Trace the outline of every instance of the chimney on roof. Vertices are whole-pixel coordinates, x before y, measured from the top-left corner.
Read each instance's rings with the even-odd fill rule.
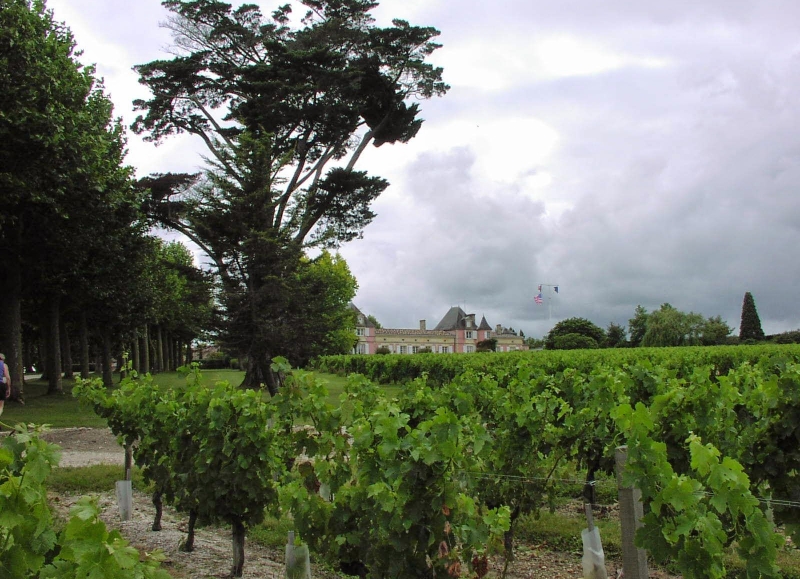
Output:
[[[423,331],[427,330],[426,329],[426,321],[427,320],[423,319],[419,321],[419,329]]]
[[[502,332],[502,326],[499,324],[497,324],[496,327],[496,334],[501,334]]]

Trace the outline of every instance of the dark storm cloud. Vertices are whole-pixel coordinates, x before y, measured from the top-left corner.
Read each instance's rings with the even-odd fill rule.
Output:
[[[479,193],[498,185],[470,173],[464,152],[422,158],[407,167],[409,178],[399,187],[417,210],[420,228],[404,223],[417,237],[399,261],[388,246],[385,258],[393,270],[381,287],[394,287],[399,275],[414,292],[412,300],[387,292],[373,304],[390,318],[408,316],[416,306],[466,300],[467,308],[540,336],[558,319],[579,314],[604,326],[611,322],[626,323],[638,303],[652,309],[664,302],[708,316],[721,314],[737,332],[743,292],[753,291],[767,332],[800,327],[800,308],[795,304],[799,278],[800,214],[800,119],[794,108],[800,94],[795,3],[707,2],[650,3],[614,2],[521,3],[515,6],[514,19],[478,32],[475,25],[503,11],[493,4],[461,3],[459,13],[470,17],[470,24],[431,10],[431,17],[442,17],[443,39],[458,47],[489,37],[480,47],[492,51],[491,40],[502,38],[527,50],[535,38],[557,33],[596,43],[623,61],[591,74],[544,77],[522,74],[501,91],[479,86],[458,87],[432,108],[434,123],[448,117],[479,119],[499,115],[535,116],[558,132],[558,149],[542,167],[554,178],[540,205],[524,195],[505,192],[488,202]],[[532,304],[533,286],[549,281],[561,284],[559,294],[547,293],[550,307]],[[547,215],[549,206],[560,198],[570,207],[559,215]],[[527,31],[528,36],[511,41],[507,37]],[[472,148],[476,162],[481,150]],[[431,215],[437,228],[429,229]]]

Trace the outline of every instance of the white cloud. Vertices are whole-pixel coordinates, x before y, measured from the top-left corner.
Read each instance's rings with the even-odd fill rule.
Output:
[[[516,35],[512,32],[491,38],[467,38],[454,41],[452,45],[445,45],[439,58],[446,72],[446,80],[456,88],[465,87],[496,93],[506,91],[516,86],[571,77],[591,76],[625,68],[665,68],[673,64],[669,58],[646,55],[636,55],[569,34],[538,34],[534,31]]]

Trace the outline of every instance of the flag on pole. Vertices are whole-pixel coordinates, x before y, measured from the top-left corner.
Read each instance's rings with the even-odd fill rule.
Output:
[[[542,285],[540,284],[539,283],[538,288],[539,293],[541,293],[542,289]]]
[[[535,296],[534,299],[535,303],[538,304],[542,304],[543,302],[543,298],[541,292]]]
[[[557,293],[559,292],[558,286],[554,286],[554,290],[556,294]]]

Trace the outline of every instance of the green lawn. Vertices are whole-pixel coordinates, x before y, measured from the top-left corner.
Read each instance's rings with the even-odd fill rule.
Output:
[[[17,423],[49,424],[54,427],[106,427],[105,420],[98,417],[90,408],[81,406],[77,400],[72,396],[72,387],[74,383],[72,380],[63,380],[64,393],[57,395],[47,395],[47,382],[39,380],[26,380],[24,388],[25,405],[12,401],[6,402],[4,411],[0,421],[5,425],[11,425]]]

